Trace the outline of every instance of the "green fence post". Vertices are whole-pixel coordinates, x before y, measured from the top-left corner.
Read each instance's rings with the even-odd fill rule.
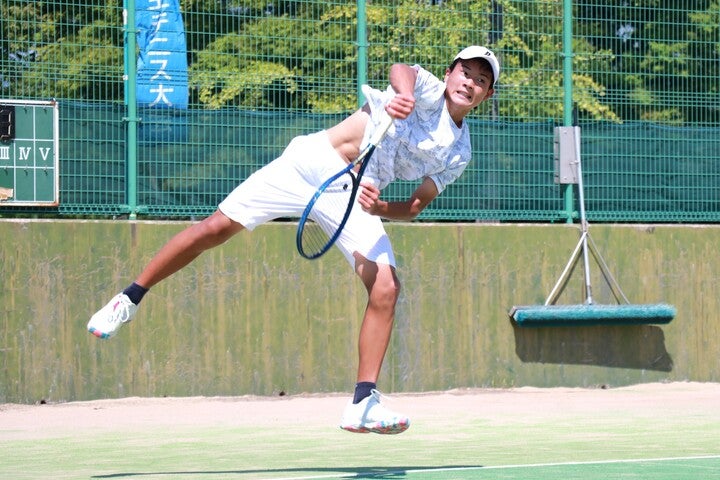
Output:
[[[360,87],[367,82],[367,50],[368,46],[367,35],[367,29],[366,4],[365,0],[358,0],[357,3],[357,64],[357,96],[358,108],[364,104],[364,98]]]
[[[126,133],[127,143],[125,155],[126,159],[126,183],[127,207],[130,219],[135,220],[137,215],[137,124],[139,120],[137,116],[136,87],[137,68],[136,59],[136,41],[135,0],[125,0],[123,13],[124,29],[124,76],[126,115],[123,119],[126,124]]]
[[[563,90],[564,94],[563,111],[563,126],[572,126],[573,120],[572,108],[573,102],[573,81],[572,77],[573,71],[573,57],[572,40],[573,36],[572,27],[572,0],[563,0]],[[564,212],[566,223],[573,223],[574,209],[573,184],[565,184],[563,187],[564,204],[565,208]]]

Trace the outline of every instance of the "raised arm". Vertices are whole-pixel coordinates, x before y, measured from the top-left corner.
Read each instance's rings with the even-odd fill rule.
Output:
[[[416,70],[411,66],[404,64],[394,64],[390,69],[389,78],[390,84],[396,93],[396,96],[390,101],[386,107],[386,111],[391,117],[401,119],[407,118],[414,108],[415,104],[414,91],[417,74]]]

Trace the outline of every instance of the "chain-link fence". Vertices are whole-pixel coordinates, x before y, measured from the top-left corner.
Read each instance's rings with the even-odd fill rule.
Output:
[[[499,56],[504,70],[494,96],[469,118],[475,158],[459,181],[449,187],[420,217],[427,220],[564,221],[576,217],[572,187],[554,184],[554,126],[581,125],[588,219],[602,221],[659,222],[715,222],[720,220],[720,7],[717,1],[637,0],[631,2],[498,0],[484,1],[414,0],[358,2],[323,1],[157,0],[31,2],[0,0],[0,100],[57,100],[59,107],[59,205],[40,208],[14,206],[11,198],[0,202],[1,215],[36,213],[68,215],[192,217],[208,215],[235,185],[278,155],[293,136],[327,127],[359,106],[358,87],[364,83],[383,89],[392,62],[418,63],[441,77],[456,52],[470,44],[487,45]],[[17,131],[0,142],[0,187],[12,188],[27,166],[16,158],[33,151],[32,134]],[[383,192],[386,199],[403,199],[417,185],[398,181]]]

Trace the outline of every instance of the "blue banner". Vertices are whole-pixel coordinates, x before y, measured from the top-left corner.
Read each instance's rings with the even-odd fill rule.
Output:
[[[136,24],[139,53],[137,61],[137,105],[161,108],[173,108],[186,109],[188,105],[188,88],[187,55],[184,29],[179,0],[136,0]]]

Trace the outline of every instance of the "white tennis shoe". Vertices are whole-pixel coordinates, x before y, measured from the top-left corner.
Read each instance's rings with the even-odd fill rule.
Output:
[[[380,404],[381,393],[373,389],[370,395],[357,404],[353,404],[351,400],[346,407],[341,420],[340,428],[351,432],[359,433],[398,434],[404,432],[410,426],[410,420],[405,416],[391,411]]]
[[[90,333],[99,338],[106,339],[114,336],[123,324],[128,322],[132,319],[136,312],[138,307],[123,293],[119,293],[106,305],[100,310],[93,315],[88,323],[87,328]]]

